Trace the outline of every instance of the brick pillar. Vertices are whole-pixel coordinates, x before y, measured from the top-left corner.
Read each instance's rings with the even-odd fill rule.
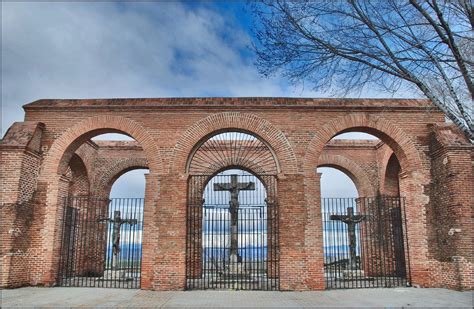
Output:
[[[173,174],[160,176],[160,195],[156,205],[155,221],[157,228],[157,232],[155,236],[157,239],[156,244],[154,267],[153,289],[158,290],[181,290],[185,288],[186,254],[186,206],[187,184],[187,175],[183,174]]]
[[[278,194],[280,217],[280,286],[281,290],[304,290],[323,289],[322,254],[322,228],[319,198],[319,181],[316,175],[306,178],[300,174],[292,174],[290,175],[283,175],[279,178],[278,189]],[[305,201],[305,189],[306,195],[309,199]]]
[[[187,276],[190,278],[199,279],[202,275],[202,264],[203,254],[202,250],[203,238],[202,234],[203,230],[202,222],[203,218],[203,193],[205,184],[202,180],[206,179],[202,176],[189,177],[186,190],[187,190],[186,210],[187,214],[186,222],[187,234],[187,241],[191,242],[187,246],[187,259],[189,270],[187,270]]]
[[[279,238],[279,222],[277,221],[279,217],[279,205],[278,200],[276,194],[278,192],[277,185],[277,179],[273,176],[262,176],[266,186],[267,216],[266,220],[267,230],[267,274],[268,278],[274,279],[279,277],[279,264],[278,266],[279,257],[278,246],[276,246],[278,242]]]
[[[150,290],[154,288],[154,268],[155,264],[160,262],[156,254],[156,250],[159,245],[157,223],[157,205],[161,192],[161,176],[154,174],[145,174],[146,183],[145,194],[143,220],[142,251],[141,274],[141,289]]]
[[[44,285],[49,286],[54,284],[57,280],[61,255],[62,234],[64,225],[64,198],[68,196],[69,183],[69,179],[63,176],[55,175],[50,179],[50,184],[38,183],[38,203],[34,206],[39,210],[34,214],[39,218],[35,218],[31,230],[35,232],[31,235],[36,239],[32,240],[32,250],[34,254],[30,256],[30,265],[41,265],[33,269],[31,273],[33,285]],[[38,232],[46,229],[53,231],[50,238],[44,238],[43,234]],[[46,205],[47,196],[51,196],[51,200],[54,200],[54,205]],[[55,184],[55,188],[51,189]]]
[[[307,257],[307,270],[306,289],[311,290],[322,290],[325,288],[324,273],[324,254],[323,231],[320,185],[320,181],[322,173],[312,172],[310,175],[306,175],[304,179],[307,216],[307,223],[305,235],[305,246]]]
[[[474,224],[474,185],[467,184],[474,184],[473,156],[472,158],[473,149],[472,145],[444,145],[433,143],[431,161],[431,168],[433,180],[430,199],[432,204],[428,215],[429,221],[430,236],[429,241],[431,254],[436,261],[431,267],[431,286],[466,290],[473,289],[474,285],[473,273],[474,265],[474,234],[471,229]]]
[[[402,213],[402,221],[404,225],[404,232],[408,238],[408,247],[405,252],[407,262],[409,254],[409,261],[412,283],[416,285],[425,286],[430,286],[427,235],[426,209],[428,201],[428,197],[424,193],[423,185],[426,181],[419,172],[414,172],[408,173],[402,172],[400,175],[400,195],[405,198],[405,214]],[[404,220],[406,220],[406,230]]]
[[[5,138],[0,144],[0,164],[1,168],[0,177],[0,268],[0,287],[4,288],[7,287],[11,288],[25,285],[29,283],[30,273],[29,260],[28,256],[31,243],[31,237],[29,227],[34,215],[34,208],[33,195],[36,188],[37,176],[41,159],[41,154],[26,147],[5,144]]]

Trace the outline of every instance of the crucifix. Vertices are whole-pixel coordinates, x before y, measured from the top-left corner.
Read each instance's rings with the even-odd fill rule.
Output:
[[[214,183],[214,191],[229,191],[231,195],[229,205],[230,205],[231,225],[231,238],[230,259],[231,263],[235,264],[236,262],[240,262],[241,258],[238,253],[238,236],[237,232],[238,224],[238,212],[239,204],[238,199],[240,191],[251,190],[255,190],[255,182],[239,183],[238,180],[238,175],[231,175],[231,183]]]
[[[120,231],[122,224],[127,224],[134,225],[138,223],[137,219],[122,219],[121,216],[121,212],[119,211],[114,211],[114,215],[113,219],[111,218],[105,218],[97,220],[100,222],[104,222],[107,221],[113,223],[112,238],[113,244],[113,248],[112,252],[114,256],[112,268],[116,269],[116,258],[117,256],[120,252]]]
[[[341,221],[346,224],[347,224],[348,228],[349,248],[350,253],[349,262],[349,266],[352,270],[356,269],[356,233],[355,229],[356,225],[365,219],[367,215],[354,215],[353,207],[347,207],[347,215],[331,215],[329,220],[334,220]]]

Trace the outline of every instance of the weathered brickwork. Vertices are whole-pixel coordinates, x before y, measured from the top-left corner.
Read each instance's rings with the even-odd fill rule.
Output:
[[[455,128],[444,124],[444,115],[432,107],[427,100],[242,98],[179,98],[171,99],[51,100],[41,100],[25,106],[25,122],[14,124],[0,143],[2,173],[0,180],[1,187],[2,287],[54,284],[57,276],[64,209],[63,200],[68,194],[107,197],[114,181],[126,171],[147,167],[143,241],[142,288],[160,290],[184,289],[185,279],[186,205],[189,158],[198,145],[215,132],[240,131],[256,135],[266,143],[276,157],[280,214],[280,273],[280,284],[282,290],[311,290],[324,289],[322,229],[320,205],[320,175],[316,173],[316,167],[329,166],[342,170],[354,181],[360,196],[395,195],[399,192],[406,198],[406,217],[413,284],[461,289],[472,289],[473,267],[472,210],[474,204],[473,147]],[[329,140],[337,134],[350,131],[365,132],[378,137],[381,141],[363,141]],[[133,137],[137,142],[121,142],[91,141],[92,137],[105,133],[121,133]]]

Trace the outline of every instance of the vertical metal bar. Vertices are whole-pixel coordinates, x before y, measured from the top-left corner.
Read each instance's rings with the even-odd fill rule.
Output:
[[[86,210],[86,220],[85,224],[86,230],[86,239],[87,243],[86,258],[86,271],[85,275],[87,276],[86,279],[86,285],[87,287],[91,285],[91,263],[92,261],[90,253],[91,247],[91,223],[90,214],[91,216],[90,207],[91,199],[84,197],[83,198],[84,202],[84,206]]]
[[[388,258],[389,264],[389,275],[387,279],[390,285],[394,285],[398,286],[400,284],[398,279],[395,273],[395,265],[396,261],[395,250],[394,246],[395,236],[393,232],[394,226],[393,214],[395,209],[394,206],[394,197],[387,197],[386,200],[389,205],[387,213],[387,232],[389,240],[388,242],[389,260]]]
[[[58,272],[58,276],[57,281],[58,285],[62,286],[63,284],[64,268],[63,264],[65,259],[64,248],[67,243],[66,242],[66,230],[68,229],[67,224],[67,217],[68,209],[67,207],[68,203],[67,198],[69,197],[64,197],[63,200],[63,210],[62,235],[61,239],[60,256],[60,260]],[[67,259],[67,254],[66,257]]]
[[[403,214],[403,221],[405,228],[403,232],[403,237],[405,241],[406,245],[406,253],[405,270],[408,281],[408,285],[411,286],[412,279],[411,276],[411,265],[409,249],[408,226],[407,228],[406,206],[406,202],[405,197],[400,197],[401,211],[402,216]]]
[[[384,198],[381,196],[378,200],[379,205],[378,205],[380,217],[379,219],[380,225],[381,244],[380,248],[381,248],[380,256],[381,260],[382,272],[381,281],[382,287],[387,287],[386,282],[387,273],[386,256],[387,252],[386,245],[387,241],[386,232],[386,218],[385,209],[386,207]]]

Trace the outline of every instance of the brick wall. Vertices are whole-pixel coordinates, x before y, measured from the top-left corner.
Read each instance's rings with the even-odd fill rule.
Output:
[[[42,122],[44,126],[40,149],[45,152],[40,156],[41,168],[38,176],[26,176],[24,188],[20,186],[21,164],[29,164],[26,158],[2,150],[2,170],[10,171],[2,181],[2,203],[18,203],[20,191],[24,191],[34,210],[28,229],[28,278],[23,278],[22,284],[54,284],[57,271],[63,210],[60,200],[69,192],[69,180],[64,176],[75,153],[81,158],[88,171],[88,182],[104,186],[96,194],[108,195],[110,181],[119,173],[128,168],[149,167],[145,200],[145,225],[143,247],[142,287],[146,289],[168,290],[185,288],[185,230],[187,167],[188,158],[197,144],[215,131],[239,130],[257,135],[271,148],[277,161],[280,214],[281,238],[280,275],[282,289],[301,290],[324,288],[322,262],[322,229],[319,199],[319,178],[314,169],[321,164],[320,159],[335,157],[325,154],[331,146],[326,143],[339,132],[360,131],[377,136],[383,143],[373,150],[359,151],[357,147],[340,150],[339,155],[353,162],[360,169],[352,173],[365,174],[361,183],[369,193],[380,189],[381,183],[386,181],[381,175],[394,175],[394,172],[384,173],[393,151],[400,164],[399,183],[400,193],[407,197],[407,220],[413,282],[425,286],[445,286],[469,289],[468,274],[472,272],[471,219],[466,213],[470,213],[473,193],[459,183],[472,180],[472,154],[472,148],[464,147],[462,151],[448,150],[453,159],[448,168],[457,174],[450,178],[440,168],[444,158],[437,159],[431,137],[432,125],[444,123],[444,115],[432,107],[427,100],[240,98],[189,98],[183,99],[47,100],[42,100],[25,106],[27,124]],[[122,147],[136,147],[122,152],[89,145],[87,150],[79,148],[92,137],[104,133],[124,133],[134,137],[140,146],[126,145]],[[439,260],[443,255],[440,245],[433,237],[441,221],[443,230],[459,225],[462,231],[454,236],[455,246],[457,256],[448,260]],[[2,248],[2,262],[9,261],[3,271],[3,287],[15,285],[12,278],[4,275],[22,263],[11,263],[7,254],[12,245]],[[438,197],[447,212],[456,212],[456,216],[445,214],[434,205]],[[438,276],[441,268],[452,279],[448,284]],[[1,205],[7,219],[14,210]],[[132,163],[127,153],[135,152],[138,160]],[[2,225],[2,240],[9,239],[6,230]],[[437,190],[449,187],[446,192],[436,197]],[[460,266],[464,270],[455,272]]]
[[[36,189],[36,183],[42,158],[40,147],[40,141],[44,127],[41,123],[29,122],[15,123],[7,132],[0,146],[0,165],[2,169],[0,175],[0,209],[1,267],[1,286],[17,287],[31,283],[29,275],[31,266],[29,260],[31,241],[30,227],[34,214],[34,205],[33,196]]]
[[[445,286],[460,289],[472,289],[474,284],[473,262],[474,238],[472,227],[474,226],[474,217],[473,213],[474,201],[473,145],[466,141],[457,129],[450,125],[435,125],[431,137],[432,178],[431,191],[432,206],[428,210],[428,214],[430,231],[428,241],[432,244],[430,252],[434,259],[431,266],[433,270],[432,279],[436,286]]]

